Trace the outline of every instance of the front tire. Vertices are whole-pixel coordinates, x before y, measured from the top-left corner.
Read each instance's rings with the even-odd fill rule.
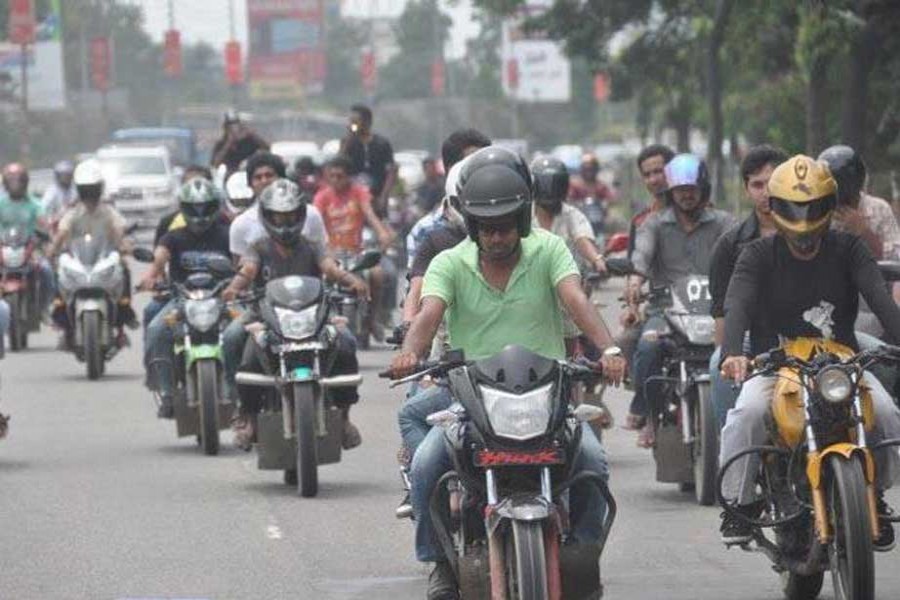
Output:
[[[508,576],[507,580],[509,588],[508,599],[513,600],[544,600],[548,598],[548,588],[547,569],[542,522],[511,521],[511,548],[507,552]]]
[[[20,311],[21,297],[19,293],[13,293],[5,297],[8,305],[10,318],[8,330],[10,343],[9,344],[10,351],[15,352],[22,350],[26,347],[26,343],[24,339],[26,335],[24,323],[20,319]]]
[[[832,455],[829,461],[831,476],[829,495],[830,520],[835,532],[834,540],[829,547],[829,554],[836,600],[873,600],[875,588],[874,577],[874,559],[865,479],[860,461],[855,459],[848,460],[840,456]]]
[[[812,575],[802,575],[790,572],[784,572],[781,574],[782,582],[782,590],[786,600],[814,600],[819,597],[824,580],[824,572],[820,572]]]
[[[297,445],[297,483],[299,494],[303,497],[315,497],[318,490],[318,482],[317,469],[318,465],[317,452],[317,443],[315,427],[316,419],[315,392],[312,385],[304,383],[302,384],[294,384],[293,389],[295,416],[295,425]]]
[[[695,496],[698,503],[703,506],[712,506],[715,500],[715,488],[718,470],[719,436],[718,420],[713,406],[710,383],[705,382],[696,384],[696,401],[694,407],[694,416],[695,440],[692,452],[693,457],[694,485]]]
[[[104,359],[102,351],[101,338],[101,318],[100,313],[93,311],[82,314],[83,340],[87,374],[88,379],[93,380],[100,378],[103,373],[104,367],[103,363]]]
[[[205,454],[210,456],[218,454],[219,449],[218,406],[219,396],[218,392],[219,388],[218,384],[219,374],[217,361],[205,359],[195,362],[195,380],[200,426],[200,432],[201,446]]]

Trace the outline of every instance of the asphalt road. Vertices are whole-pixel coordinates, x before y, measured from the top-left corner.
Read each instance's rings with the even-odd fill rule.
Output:
[[[365,378],[361,402],[353,412],[364,438],[363,446],[344,455],[344,462],[320,470],[320,497],[304,500],[282,482],[281,472],[257,471],[254,455],[233,449],[227,432],[220,457],[203,457],[192,439],[176,439],[173,423],[157,420],[151,398],[143,387],[139,335],[133,335],[133,346],[114,358],[101,382],[89,382],[73,356],[54,351],[55,336],[46,330],[32,340],[32,348],[1,361],[0,409],[13,415],[10,437],[0,443],[0,600],[103,599],[257,599],[402,600],[423,598],[428,569],[413,560],[411,524],[392,517],[401,493],[394,456],[398,441],[395,414],[402,395],[375,376],[391,355],[386,349],[361,355]],[[602,564],[608,599],[763,600],[780,598],[778,581],[764,557],[722,548],[718,540],[719,510],[699,507],[673,486],[654,483],[650,454],[635,447],[633,433],[616,428],[605,436],[620,513]],[[900,570],[896,553],[878,556],[879,599],[900,598]],[[618,390],[608,397],[620,423],[628,396]],[[829,581],[822,597],[833,598]],[[893,505],[900,506],[900,493],[892,494]]]

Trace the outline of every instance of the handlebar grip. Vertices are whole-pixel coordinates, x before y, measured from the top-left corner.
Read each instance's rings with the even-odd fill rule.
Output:
[[[380,378],[387,379],[393,379],[393,376],[391,371],[389,370],[385,370],[387,371],[382,371],[378,373],[378,377]]]

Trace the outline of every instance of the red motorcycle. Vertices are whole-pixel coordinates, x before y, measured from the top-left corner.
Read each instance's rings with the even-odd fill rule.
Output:
[[[10,349],[15,352],[27,347],[28,334],[37,331],[40,325],[40,313],[37,270],[35,251],[37,245],[34,237],[28,236],[20,228],[12,227],[0,232],[0,292],[9,306],[10,318],[9,329]]]

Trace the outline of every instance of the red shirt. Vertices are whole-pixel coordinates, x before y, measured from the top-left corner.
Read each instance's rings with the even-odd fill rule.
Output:
[[[362,233],[365,222],[365,216],[363,209],[370,206],[371,200],[371,195],[366,187],[353,183],[343,194],[338,194],[335,189],[330,186],[324,186],[314,197],[314,204],[321,214],[329,237],[329,246],[336,250],[344,250],[352,252],[360,252],[362,245]]]
[[[611,189],[599,179],[591,183],[586,182],[579,177],[572,179],[570,184],[568,198],[573,201],[580,202],[588,198],[592,197],[599,200],[605,200],[610,201],[614,200],[615,196]]]

